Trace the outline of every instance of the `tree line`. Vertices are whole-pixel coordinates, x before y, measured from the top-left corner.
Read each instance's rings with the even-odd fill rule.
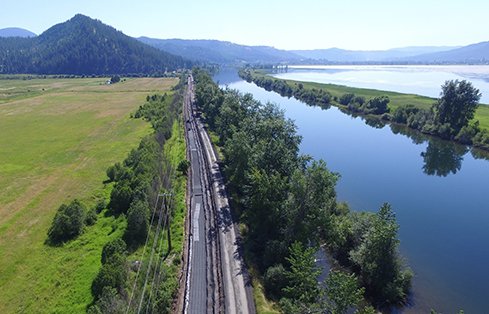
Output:
[[[481,96],[480,92],[469,82],[465,80],[446,81],[441,87],[441,96],[429,109],[420,108],[413,105],[402,105],[392,112],[388,106],[390,99],[386,96],[378,96],[367,100],[363,97],[348,92],[338,97],[332,97],[326,89],[304,88],[302,83],[290,83],[285,80],[269,77],[249,69],[242,69],[238,73],[242,78],[268,90],[273,90],[283,96],[293,97],[310,105],[317,105],[327,110],[327,106],[322,102],[328,98],[332,101],[327,104],[335,103],[344,112],[354,115],[365,115],[389,122],[405,125],[420,132],[487,150],[489,150],[489,130],[479,128],[479,122],[473,120]]]
[[[77,237],[101,214],[122,217],[126,222],[125,232],[121,236],[105,244],[102,250],[100,270],[92,282],[91,291],[94,298],[92,303],[87,309],[88,313],[121,313],[126,312],[134,278],[132,272],[137,270],[139,264],[131,264],[127,257],[144,244],[152,228],[150,217],[159,193],[170,188],[180,174],[174,171],[164,152],[165,143],[172,137],[173,124],[181,115],[181,99],[182,82],[176,88],[175,94],[154,95],[146,97],[146,102],[134,113],[133,118],[142,118],[150,122],[154,130],[153,134],[144,137],[137,148],[132,150],[123,162],[117,162],[106,170],[108,180],[104,183],[113,185],[108,203],[105,199],[100,200],[93,209],[88,209],[80,200],[74,200],[67,205],[63,204],[58,209],[48,233],[48,244],[60,245]],[[155,270],[161,272],[161,280],[155,284],[155,293],[150,295],[151,300],[143,303],[152,305],[149,309],[144,308],[145,312],[170,313],[173,300],[177,293],[178,281],[176,274],[180,258],[176,257],[177,262],[163,268]],[[141,268],[148,269],[147,261],[139,261]],[[136,284],[139,289],[142,284],[141,279]]]
[[[206,72],[195,68],[193,73],[196,84],[196,102],[209,128],[218,135],[223,157],[224,171],[237,217],[244,225],[244,243],[249,262],[256,267],[263,281],[267,296],[277,301],[285,313],[345,313],[351,307],[362,313],[371,313],[375,311],[369,304],[379,308],[391,304],[401,304],[405,302],[409,291],[412,274],[401,261],[398,251],[397,225],[394,212],[388,204],[383,204],[378,213],[352,212],[346,204],[339,204],[336,199],[335,185],[341,175],[329,171],[325,162],[299,153],[300,137],[295,126],[276,105],[259,103],[249,94],[242,94],[234,90],[221,90]],[[343,270],[332,271],[325,282],[318,284],[317,279],[320,270],[315,262],[315,254],[323,242],[341,266]],[[315,90],[316,95],[325,94]]]

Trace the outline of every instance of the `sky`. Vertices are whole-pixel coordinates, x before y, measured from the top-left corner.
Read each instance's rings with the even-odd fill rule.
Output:
[[[283,49],[319,49],[335,47],[356,50],[378,50],[410,46],[460,46],[489,40],[489,1],[485,0],[298,0],[141,0],[0,0],[0,28],[11,27],[22,27],[39,34],[55,24],[63,22],[80,13],[100,20],[131,36],[144,36],[156,38],[211,39],[224,40],[246,45],[265,45]]]

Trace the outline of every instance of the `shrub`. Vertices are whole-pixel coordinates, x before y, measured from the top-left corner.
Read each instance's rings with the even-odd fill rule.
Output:
[[[180,161],[177,167],[177,171],[181,172],[184,175],[186,175],[189,167],[190,166],[190,162],[187,160],[185,159]]]
[[[120,255],[124,255],[126,250],[126,244],[120,237],[109,242],[103,247],[101,259],[101,264],[105,264],[110,261],[112,257],[118,254]]]
[[[81,234],[84,226],[85,220],[85,216],[86,210],[84,205],[79,201],[75,199],[68,205],[63,204],[59,207],[57,212],[54,218],[51,226],[48,232],[48,241],[54,244],[63,242],[74,238]]]
[[[97,213],[96,208],[94,208],[87,211],[85,219],[85,224],[88,226],[94,225],[96,223],[98,216],[97,218]]]
[[[106,173],[108,177],[111,182],[118,181],[126,175],[127,169],[124,169],[124,168],[121,163],[118,162],[111,166],[107,169]]]
[[[275,299],[279,299],[282,293],[283,288],[285,288],[287,284],[286,270],[284,268],[282,264],[279,264],[268,268],[264,276],[264,287],[266,292],[268,296]]]
[[[339,99],[339,103],[346,106],[347,105],[352,102],[352,101],[355,97],[356,96],[352,93],[344,93]]]
[[[90,306],[87,311],[88,314],[114,314],[125,313],[127,305],[123,298],[118,294],[116,289],[115,289],[108,286],[103,288],[100,296],[96,303]]]
[[[361,107],[364,103],[365,105],[365,97],[361,96],[356,96],[353,100],[353,102],[359,104]]]
[[[484,130],[476,134],[473,140],[474,144],[474,146],[483,148],[488,149],[489,149],[489,132],[486,131],[488,130]]]
[[[469,125],[462,127],[462,128],[456,136],[455,139],[456,140],[464,144],[469,144],[469,145],[473,143],[473,138],[480,132],[479,125],[479,121],[477,121],[473,124]]]
[[[397,108],[394,112],[392,117],[392,121],[399,123],[406,124],[410,116],[416,114],[416,113],[421,110],[417,108],[413,105],[405,105],[407,106],[402,106]]]
[[[388,106],[387,106],[390,100],[387,96],[381,96],[379,97],[375,97],[369,100],[366,105],[367,107],[366,113],[381,114],[385,113],[389,111]]]
[[[97,299],[101,296],[103,291],[105,287],[113,288],[120,292],[122,291],[125,286],[127,279],[127,273],[126,260],[125,255],[119,254],[114,254],[106,264],[103,264],[99,272],[92,283],[91,289],[93,296]]]
[[[113,75],[115,76],[112,76],[110,80],[111,84],[114,84],[120,82],[120,77],[117,75]]]
[[[96,212],[99,213],[103,211],[106,207],[107,205],[105,199],[102,199],[98,201],[95,207]]]

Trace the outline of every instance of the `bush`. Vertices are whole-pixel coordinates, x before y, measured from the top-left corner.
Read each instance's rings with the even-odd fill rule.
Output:
[[[88,212],[86,214],[85,220],[85,224],[88,226],[94,225],[96,223],[98,216],[97,218],[97,213],[96,208],[92,208],[94,209],[88,210]]]
[[[352,93],[344,93],[339,99],[339,103],[346,106],[347,105],[352,102],[352,101],[355,97],[356,96]]]
[[[120,292],[122,292],[127,280],[127,274],[126,259],[125,255],[115,254],[110,259],[106,264],[103,264],[99,272],[92,283],[91,290],[93,295],[95,299],[99,299],[103,292],[105,287],[113,288]]]
[[[274,299],[280,299],[282,292],[283,288],[285,288],[287,284],[286,270],[284,268],[282,264],[279,264],[268,268],[264,276],[264,287],[266,292],[268,296]]]
[[[57,212],[54,218],[51,226],[48,232],[48,241],[54,244],[63,242],[74,238],[81,234],[84,226],[85,220],[85,216],[86,210],[84,205],[79,201],[75,199],[68,205],[63,204],[59,207]]]
[[[118,254],[120,255],[124,255],[126,251],[126,244],[120,237],[109,242],[103,247],[101,259],[101,264],[105,264],[110,261],[112,257]]]
[[[113,75],[115,76],[112,76],[110,80],[111,84],[114,84],[120,82],[120,77],[117,75]]]
[[[390,103],[390,99],[386,96],[381,96],[379,97],[375,97],[369,100],[366,105],[367,107],[366,113],[378,114],[382,114],[387,112],[389,111],[388,106],[389,101]]]
[[[480,132],[479,125],[479,121],[477,121],[473,124],[469,125],[462,127],[462,128],[456,136],[455,139],[456,140],[464,144],[468,144],[469,145],[473,144],[473,138]]]
[[[118,294],[116,289],[107,286],[103,288],[100,296],[96,303],[89,307],[87,311],[88,314],[114,314],[125,313],[127,305],[123,298]]]
[[[474,146],[483,148],[488,149],[489,149],[489,132],[486,131],[488,130],[484,130],[476,134],[473,140],[474,144]]]
[[[177,171],[181,172],[184,175],[186,175],[189,167],[190,166],[190,162],[187,160],[185,159],[180,161],[177,167]]]
[[[102,199],[98,201],[95,207],[96,212],[99,213],[103,211],[107,206],[105,199]]]
[[[361,106],[366,103],[365,97],[361,96],[356,96],[353,100],[353,102],[359,104]]]
[[[417,108],[413,105],[405,105],[407,106],[402,106],[397,108],[394,112],[392,117],[392,121],[399,123],[406,124],[408,120],[409,117],[417,113],[420,109]]]

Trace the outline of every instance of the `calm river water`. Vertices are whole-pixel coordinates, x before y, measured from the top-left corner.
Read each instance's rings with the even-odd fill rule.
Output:
[[[341,178],[337,186],[338,199],[349,203],[354,210],[376,211],[383,202],[390,202],[395,210],[400,227],[401,252],[415,273],[412,305],[401,311],[407,313],[428,313],[431,307],[442,313],[458,313],[458,309],[464,309],[466,313],[489,313],[489,251],[489,174],[489,155],[479,152],[472,152],[466,147],[385,126],[369,126],[363,119],[350,117],[333,107],[328,110],[308,106],[292,98],[288,99],[241,80],[234,71],[223,71],[214,78],[221,85],[251,94],[262,102],[272,101],[285,110],[286,116],[294,120],[303,138],[301,152],[326,161],[330,170],[341,173]],[[312,71],[310,80],[315,80],[318,71]],[[296,72],[281,75],[293,79]],[[301,80],[307,79],[307,74],[301,71]]]

